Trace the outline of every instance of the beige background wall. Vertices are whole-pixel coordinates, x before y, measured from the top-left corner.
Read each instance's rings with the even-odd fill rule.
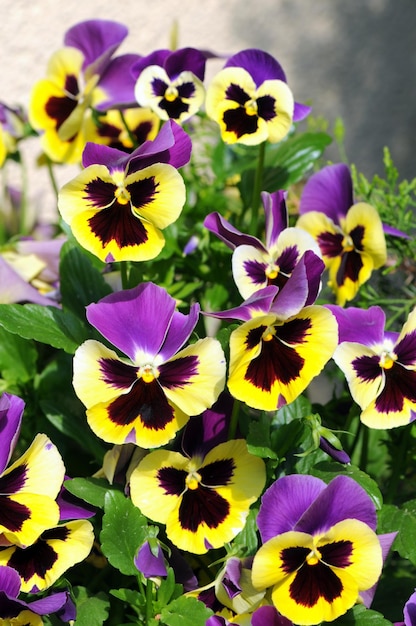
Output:
[[[10,103],[26,104],[32,83],[42,77],[50,54],[62,45],[63,34],[68,27],[81,20],[94,17],[116,19],[128,25],[130,34],[119,51],[146,54],[156,48],[168,46],[170,29],[175,18],[179,26],[179,44],[211,49],[222,53],[233,53],[247,47],[260,47],[274,55],[285,69],[289,83],[298,100],[312,102],[315,115],[324,115],[332,122],[337,116],[343,117],[346,127],[346,146],[348,158],[368,175],[382,172],[382,150],[384,145],[389,145],[402,175],[408,177],[416,176],[416,34],[416,0],[83,0],[0,0],[0,99]],[[336,150],[328,154],[335,160],[340,159]]]

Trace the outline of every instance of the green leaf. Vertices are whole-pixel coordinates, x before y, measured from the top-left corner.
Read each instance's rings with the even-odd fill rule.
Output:
[[[364,605],[358,604],[334,621],[332,623],[337,626],[391,626],[391,622],[385,619],[383,615],[373,610],[367,609]]]
[[[0,304],[0,326],[11,333],[26,339],[33,339],[73,354],[80,344],[88,338],[88,329],[73,315],[55,307],[32,304]]]
[[[32,379],[36,373],[36,364],[38,353],[33,343],[14,334],[0,327],[0,369],[1,377],[5,379],[8,383],[23,383]]]
[[[247,438],[248,451],[252,454],[263,458],[278,459],[276,452],[272,449],[271,436],[270,429],[271,431],[271,425],[270,421],[266,415],[262,414],[258,421],[252,421],[249,425],[249,432]]]
[[[134,558],[139,547],[147,537],[147,520],[133,503],[120,492],[116,491],[108,491],[105,496],[104,507],[105,513],[103,517],[102,530],[100,536],[102,550],[111,565],[126,575],[137,575],[137,569],[134,564]]]
[[[242,531],[237,535],[233,541],[233,545],[241,548],[247,555],[256,553],[258,547],[257,522],[258,509],[252,508],[249,512],[245,525]]]
[[[106,494],[111,490],[118,491],[121,490],[115,486],[112,490],[107,480],[103,478],[92,478],[94,477],[82,478],[79,477],[65,481],[65,486],[69,492],[85,501],[86,502],[92,505],[100,508],[104,508]]]
[[[213,613],[205,604],[192,597],[181,596],[173,601],[162,609],[160,616],[160,622],[168,626],[205,626],[207,620]]]
[[[327,482],[331,480],[336,476],[341,474],[352,477],[368,494],[372,499],[377,509],[381,509],[383,501],[381,492],[376,482],[364,472],[354,465],[345,465],[345,466],[335,462],[324,461],[316,464],[311,470],[311,473]]]
[[[68,241],[63,246],[61,252],[60,275],[60,286],[63,308],[69,310],[79,318],[85,319],[85,309],[88,304],[96,302],[105,296],[111,293],[111,288],[105,281],[101,271],[94,266],[89,256],[78,247],[74,242]]]
[[[183,586],[175,583],[175,577],[174,572],[172,568],[168,568],[168,573],[166,578],[162,580],[160,586],[158,590],[157,599],[157,606],[159,611],[168,604],[170,600],[179,596],[180,596],[183,591]]]
[[[416,566],[416,501],[412,500],[404,504],[401,509],[393,505],[384,505],[379,514],[379,521],[378,528],[380,533],[392,532],[399,531],[393,545],[395,550],[404,558],[409,560]]]
[[[137,607],[141,608],[145,606],[146,600],[140,592],[136,590],[124,588],[114,589],[110,590],[110,594],[128,604],[128,605]]]
[[[77,612],[76,619],[73,626],[101,626],[106,620],[108,616],[109,606],[109,602],[105,593],[99,592],[92,597],[89,597],[87,591],[84,587],[74,587],[73,590],[76,602]]]

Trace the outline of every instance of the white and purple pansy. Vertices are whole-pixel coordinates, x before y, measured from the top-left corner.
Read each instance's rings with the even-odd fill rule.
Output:
[[[386,556],[397,533],[377,536],[375,532],[377,520],[375,505],[369,495],[351,477],[340,475],[327,484],[317,477],[303,475],[289,475],[279,479],[268,488],[263,496],[257,520],[263,544],[254,557],[252,570],[253,584],[257,589],[270,589],[273,603],[281,614],[296,624],[311,625],[336,619],[360,600],[369,607]]]
[[[288,227],[288,218],[284,191],[278,191],[271,194],[265,192],[261,194],[265,215],[265,245],[255,236],[243,234],[218,213],[211,213],[204,219],[204,226],[212,232],[233,250],[232,261],[232,269],[234,280],[241,295],[244,299],[248,298],[260,289],[273,284],[281,290],[289,280],[296,266],[306,251],[311,251],[321,258],[320,248],[311,235],[299,228],[293,227]],[[310,299],[305,304],[310,303],[316,299],[317,294],[311,289]],[[314,262],[311,254],[307,267]]]
[[[239,142],[248,145],[254,145],[267,141],[274,143],[279,141],[287,135],[294,121],[299,121],[309,114],[311,108],[294,102],[293,95],[287,84],[285,73],[276,59],[264,51],[257,49],[246,49],[230,57],[221,71],[214,77],[207,90],[206,101],[207,115],[219,124],[223,140],[227,143]]]
[[[74,359],[74,389],[87,409],[87,419],[93,431],[105,441],[118,444],[131,442],[146,449],[166,444],[188,420],[190,416],[199,414],[214,403],[224,386],[225,374],[225,357],[218,341],[212,338],[203,338],[183,348],[193,331],[199,317],[199,304],[193,304],[188,315],[176,311],[176,302],[164,289],[152,283],[144,283],[135,288],[115,293],[87,307],[87,319],[119,352],[95,340],[88,340],[77,349]]]
[[[345,376],[353,399],[361,408],[360,420],[370,428],[387,429],[405,425],[415,420],[416,416],[416,308],[411,312],[400,333],[385,331],[385,314],[380,307],[374,306],[366,310],[350,307],[344,310],[336,306],[328,306],[337,318],[340,331],[340,344],[335,351],[333,358]]]
[[[178,122],[182,123],[198,112],[204,102],[205,90],[203,83],[205,71],[206,55],[197,49],[188,47],[173,51],[165,49],[156,50],[149,55],[140,58],[132,68],[132,75],[136,78],[135,91],[136,100],[141,106],[150,108],[163,120],[172,119]]]
[[[168,121],[153,141],[147,141],[130,154],[108,146],[90,143],[86,145],[83,155],[84,170],[62,188],[59,194],[58,205],[62,217],[71,227],[73,234],[80,244],[103,261],[148,260],[158,255],[166,242],[161,231],[175,221],[182,211],[186,194],[184,182],[177,169],[189,161],[191,150],[191,139],[175,122]]]

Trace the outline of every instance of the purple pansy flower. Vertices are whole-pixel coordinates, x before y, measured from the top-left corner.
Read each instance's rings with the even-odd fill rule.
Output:
[[[224,67],[213,79],[207,90],[206,103],[207,114],[219,124],[223,140],[227,143],[239,142],[248,145],[255,145],[267,140],[273,143],[281,140],[288,134],[293,121],[297,121],[307,116],[311,108],[294,102],[292,93],[287,85],[285,73],[277,60],[264,51],[256,49],[246,49],[229,58]]]
[[[135,95],[138,103],[142,106],[151,108],[163,120],[172,119],[180,123],[184,122],[197,112],[202,105],[205,97],[205,90],[203,84],[205,71],[206,55],[197,49],[187,47],[173,51],[164,49],[154,51],[149,55],[141,58],[132,68],[132,74],[137,80],[135,87]]]
[[[87,307],[87,320],[125,356],[121,357],[113,350],[95,340],[86,341],[77,351],[74,360],[74,385],[76,393],[87,408],[87,419],[94,432],[106,441],[119,444],[131,442],[147,449],[167,443],[188,420],[190,415],[197,415],[214,403],[223,388],[225,375],[225,358],[218,341],[212,338],[201,339],[184,348],[198,320],[199,304],[193,304],[188,315],[176,312],[176,302],[164,289],[152,283],[144,283],[135,288],[115,293]]]
[[[233,250],[232,261],[232,269],[234,280],[241,295],[244,299],[248,298],[261,288],[271,285],[275,285],[281,290],[290,279],[294,270],[306,251],[312,251],[319,257],[321,256],[319,247],[312,237],[301,229],[294,227],[288,227],[288,217],[284,191],[279,191],[272,194],[262,192],[262,200],[265,213],[265,245],[256,237],[242,233],[233,226],[217,212],[209,214],[204,221],[204,226],[219,237],[225,244]],[[304,304],[309,304],[315,300],[320,283],[314,280],[313,270],[314,264],[313,256],[309,255],[307,263],[305,262],[310,292]]]
[[[161,545],[154,537],[150,539],[145,541],[140,547],[137,554],[134,559],[135,566],[144,576],[145,578],[162,577],[167,577],[167,570],[166,563]]]
[[[331,621],[346,612],[360,598],[367,604],[371,601],[383,564],[396,533],[379,536],[375,534],[377,519],[375,506],[369,495],[351,477],[339,475],[327,485],[321,479],[305,475],[289,475],[281,478],[271,485],[264,493],[257,520],[263,545],[254,557],[252,572],[254,586],[259,589],[271,589],[272,602],[280,613],[297,624],[317,624],[323,621]]]
[[[385,315],[380,307],[374,306],[365,311],[351,306],[345,310],[335,306],[328,306],[338,320],[340,331],[340,344],[335,351],[333,358],[346,377],[352,397],[362,410],[360,420],[369,427],[381,429],[405,425],[416,419],[416,308],[411,312],[400,333],[384,331]]]

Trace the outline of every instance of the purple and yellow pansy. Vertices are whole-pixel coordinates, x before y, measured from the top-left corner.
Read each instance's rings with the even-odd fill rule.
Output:
[[[177,169],[189,161],[191,150],[191,142],[188,136],[176,123],[169,121],[163,127],[153,141],[147,141],[130,154],[108,146],[87,143],[83,153],[83,164],[85,169],[61,189],[58,200],[58,208],[63,218],[70,226],[75,237],[81,245],[103,261],[141,261],[155,258],[163,248],[165,241],[162,231],[179,217],[185,202],[185,185]]]
[[[165,49],[157,50],[146,56],[140,58],[132,69],[132,73],[137,79],[135,86],[135,96],[137,101],[141,106],[150,108],[163,120],[172,119],[181,124],[200,110],[205,98],[205,89],[203,83],[205,71],[206,55],[197,49],[187,47],[173,51]]]
[[[77,349],[74,359],[74,383],[75,392],[87,408],[87,419],[92,430],[105,441],[118,444],[130,442],[145,448],[161,446],[173,438],[179,429],[183,427],[192,415],[197,415],[213,404],[224,387],[225,375],[225,358],[218,341],[212,338],[203,338],[183,348],[198,321],[199,305],[193,304],[188,315],[176,312],[176,302],[164,289],[152,283],[143,283],[137,287],[112,294],[97,303],[87,306],[87,319],[123,356],[98,341],[88,340]]]
[[[366,310],[350,307],[344,310],[336,306],[328,306],[338,320],[340,331],[340,344],[335,351],[333,358],[345,376],[353,399],[361,408],[360,420],[367,426],[378,429],[388,429],[408,424],[416,419],[416,308],[411,312],[400,333],[385,331],[385,314],[380,307],[374,306]]]
[[[259,589],[270,589],[272,602],[280,613],[295,624],[312,625],[325,621],[331,621],[342,615],[357,602],[368,603],[367,592],[372,600],[372,592],[380,576],[384,559],[397,533],[376,536],[376,511],[372,499],[352,478],[340,474],[327,485],[321,479],[305,475],[291,475],[280,478],[264,492],[257,520],[263,544],[254,557],[252,571],[253,585]]]
[[[321,255],[319,247],[311,235],[299,228],[293,227],[288,227],[288,218],[284,191],[278,191],[272,194],[265,192],[261,194],[265,215],[265,245],[257,237],[241,233],[219,214],[215,212],[208,215],[204,221],[204,226],[219,237],[225,244],[233,250],[232,261],[232,271],[234,280],[241,295],[244,299],[248,298],[260,289],[273,284],[281,290],[289,280],[297,264],[305,252],[310,250],[320,257]]]
[[[64,47],[53,54],[49,61],[46,78],[42,79],[36,83],[32,91],[29,107],[29,120],[32,126],[41,133],[41,143],[44,151],[52,161],[74,163],[80,161],[85,142],[85,122],[91,114],[91,109],[106,110],[113,107],[125,107],[134,105],[134,82],[129,70],[139,57],[134,54],[125,54],[112,59],[114,53],[127,35],[128,29],[120,23],[107,20],[88,20],[74,26],[65,33]]]
[[[13,544],[24,547],[32,545],[43,531],[55,525],[59,520],[59,507],[55,500],[63,483],[65,471],[62,459],[56,447],[45,434],[37,434],[32,443],[25,453],[7,467],[17,441],[25,402],[16,396],[5,393],[0,398],[0,420],[2,436],[2,442],[0,458],[0,535],[6,545]]]
[[[216,431],[216,425],[223,417],[207,411],[205,415],[192,419],[189,425],[192,437],[185,433],[183,441],[183,452],[168,450],[156,450],[145,456],[132,473],[130,481],[130,490],[133,503],[150,519],[166,525],[166,535],[176,547],[191,553],[202,554],[213,548],[218,548],[230,541],[243,529],[250,507],[261,494],[266,479],[265,466],[263,460],[250,454],[244,439],[208,443],[210,438]]]
[[[285,74],[280,64],[269,53],[256,49],[246,49],[230,57],[221,71],[216,74],[208,87],[205,104],[208,116],[219,124],[223,141],[227,143],[241,143],[247,145],[255,145],[267,141],[274,143],[281,141],[289,132],[293,121],[297,121],[309,114],[310,108],[294,102],[293,94],[287,84]]]
[[[299,206],[300,217],[297,222],[297,226],[309,232],[318,242],[325,263],[329,273],[329,285],[335,294],[337,304],[343,306],[355,297],[361,285],[369,279],[373,270],[383,266],[387,258],[386,244],[383,226],[377,210],[369,204],[364,202],[354,203],[351,173],[346,164],[334,164],[326,167],[311,176],[303,190]]]

